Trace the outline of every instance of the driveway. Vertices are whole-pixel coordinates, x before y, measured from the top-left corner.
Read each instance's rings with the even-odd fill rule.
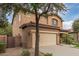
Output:
[[[64,46],[55,45],[57,46],[44,47],[40,48],[40,51],[45,52],[51,53],[55,56],[79,56],[79,49],[78,48],[74,48],[68,45],[62,45]]]
[[[61,46],[60,45],[56,45],[54,46],[46,47],[42,47],[41,46],[40,51],[46,53],[47,52],[48,53],[52,53],[54,57],[55,56],[79,56],[79,49],[78,48],[74,48],[69,45],[65,45]],[[22,48],[8,48],[7,50],[6,48],[6,53],[4,53],[0,54],[0,56],[20,56],[22,51]],[[30,51],[33,53],[30,55],[34,55],[34,49],[30,49]]]

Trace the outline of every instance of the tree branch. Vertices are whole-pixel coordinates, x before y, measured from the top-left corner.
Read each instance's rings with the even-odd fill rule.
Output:
[[[50,7],[50,4],[48,4],[48,7],[46,11],[42,12],[39,16],[40,17],[42,15],[47,13]]]

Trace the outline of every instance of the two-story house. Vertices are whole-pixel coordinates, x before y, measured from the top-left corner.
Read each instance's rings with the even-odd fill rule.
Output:
[[[34,48],[35,46],[35,31],[36,33],[35,26],[35,15],[33,14],[28,14],[24,15],[24,14],[20,12],[20,13],[17,14],[12,23],[13,29],[13,36],[15,37],[20,35],[21,37],[22,46],[25,47],[30,48]],[[40,47],[47,46],[52,46],[58,44],[59,44],[60,38],[60,31],[62,28],[62,22],[63,22],[60,16],[59,15],[55,15],[55,14],[51,16],[48,16],[48,18],[46,18],[42,16],[41,16],[40,20],[39,24],[40,22],[39,27],[40,25],[40,31],[39,29],[40,33]]]

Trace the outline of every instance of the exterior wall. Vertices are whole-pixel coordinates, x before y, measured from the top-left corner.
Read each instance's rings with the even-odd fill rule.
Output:
[[[55,35],[57,35],[56,38],[56,44],[59,45],[60,43],[60,33],[59,32]]]
[[[52,30],[52,29],[40,29],[40,33],[46,33],[46,34],[51,34],[52,35],[52,34],[56,34],[56,42],[55,42],[58,45],[60,44],[60,31],[59,30]],[[31,29],[31,33],[35,33],[35,29]],[[49,35],[47,35],[49,37]],[[34,42],[34,41],[31,41]],[[48,42],[48,43],[50,43]],[[33,40],[33,39],[32,39]],[[33,43],[32,43],[33,44]],[[40,44],[41,44],[41,43]]]
[[[57,28],[58,26],[61,30],[62,28],[62,22],[58,17],[54,16],[49,16],[48,19],[48,25],[52,25],[52,18],[55,18],[58,22]]]
[[[20,35],[18,34],[22,34],[20,32],[22,31],[19,29],[20,23],[18,19],[19,18],[17,14],[16,17],[15,17],[12,25],[12,29],[13,33],[12,33],[14,37]]]
[[[22,31],[19,27],[23,24],[27,23],[31,22],[29,21],[35,22],[35,15],[33,14],[27,14],[25,15],[21,13],[19,13],[14,19],[13,23],[12,27],[13,25],[13,36],[18,36],[20,34],[22,37],[22,32],[21,34]],[[58,26],[60,30],[61,28],[62,30],[62,21],[56,16],[49,16],[48,18],[42,17],[40,18],[40,22],[41,24],[52,25],[52,18],[55,18],[58,22],[57,28]]]
[[[21,36],[19,35],[15,37],[15,47],[20,47],[21,45]]]
[[[27,14],[25,15],[21,13],[20,13],[17,15],[16,16],[14,19],[12,27],[13,25],[13,35],[14,37],[18,37],[20,35],[21,36],[22,46],[25,48],[31,48],[33,43],[32,38],[32,33],[35,32],[35,28],[33,27],[29,28],[31,27],[27,28],[23,29],[23,30],[19,28],[21,25],[25,24],[31,22],[29,21],[35,22],[35,18],[34,14]],[[55,18],[58,22],[57,28],[58,27],[60,28],[58,29],[62,29],[62,21],[56,16],[49,16],[48,18],[42,17],[40,19],[40,24],[52,25],[52,18]],[[57,44],[59,44],[60,37],[59,34],[60,30],[59,30],[53,29],[44,29],[40,28],[40,31],[46,33],[52,33],[56,34],[56,40],[57,38],[56,43]],[[17,44],[15,45],[18,46],[19,44],[19,42],[17,43],[18,40],[17,38],[15,41]],[[48,36],[49,36],[49,35],[48,34]]]
[[[52,25],[52,18],[55,18],[58,22],[57,28],[58,27],[60,27],[61,30],[62,26],[62,21],[56,16],[50,16],[47,18],[41,16],[39,23],[41,24]],[[17,16],[21,15],[19,16],[21,16],[21,20],[19,21],[21,26],[22,24],[26,23],[29,23],[30,21],[35,22],[35,15],[33,14],[27,14],[25,15],[21,13]]]
[[[31,48],[32,46],[32,40],[30,30],[30,28],[25,28],[24,30],[23,28],[22,35],[22,47],[25,48]]]
[[[23,29],[22,34],[22,44],[24,45],[21,45],[25,48],[34,48],[35,43],[34,45],[35,41],[34,39],[36,38],[32,36],[34,36],[33,33],[35,34],[36,30],[35,32],[35,28],[32,27],[30,28],[31,27]],[[41,35],[44,35],[41,33],[47,34],[46,38],[47,37],[49,37],[50,35],[56,34],[56,38],[55,36],[54,38],[58,39],[55,41],[54,39],[54,43],[59,44],[59,36],[57,35],[59,32],[59,30],[46,29],[41,28],[40,31],[40,35]],[[52,36],[49,38],[52,39],[53,37]],[[53,40],[48,40],[52,42],[51,45],[53,42],[51,41]],[[45,37],[42,36],[42,38],[43,39]],[[48,46],[49,42],[48,43],[46,46]],[[42,44],[44,42],[39,43]],[[41,40],[41,41],[42,41],[42,40]]]
[[[27,14],[25,15],[21,13],[17,16],[21,15],[19,16],[21,16],[20,25],[24,24],[25,23],[29,23],[30,21],[35,22],[35,15],[33,14]],[[45,24],[47,25],[47,19],[45,17],[41,17],[40,20],[40,22],[38,23]]]

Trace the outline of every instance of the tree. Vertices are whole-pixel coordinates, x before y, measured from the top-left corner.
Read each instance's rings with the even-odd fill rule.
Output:
[[[0,9],[0,34],[3,35],[12,35],[12,31],[11,24],[9,23],[7,18],[6,17],[6,12],[5,14],[4,9],[3,11],[1,7]]]
[[[0,20],[0,28],[4,28],[8,26],[8,21],[6,20]]]
[[[74,21],[72,27],[74,31],[75,33],[76,31],[77,39],[78,41],[78,37],[79,27],[79,19],[78,19]]]
[[[11,36],[12,36],[12,26],[9,22],[8,25],[5,29],[6,35]]]
[[[61,37],[62,39],[62,43],[69,44],[73,44],[74,40],[74,39],[71,34],[65,33],[63,33]]]
[[[2,27],[0,27],[0,35],[8,35],[8,36],[11,36],[12,35],[12,27],[11,24],[7,21],[4,22],[6,24],[2,25]],[[7,24],[7,25],[6,25]]]
[[[66,8],[64,4],[62,3],[26,3],[22,4],[1,4],[2,11],[3,10],[6,12],[11,13],[13,10],[14,15],[13,13],[13,19],[19,11],[22,11],[24,13],[28,13],[26,12],[35,14],[36,28],[36,35],[35,48],[35,56],[38,56],[39,54],[39,25],[40,17],[42,16],[46,17],[50,15],[53,15],[54,13],[57,14],[58,12],[66,10]]]
[[[79,19],[78,19],[74,21],[72,26],[74,31],[77,32],[79,32]]]

